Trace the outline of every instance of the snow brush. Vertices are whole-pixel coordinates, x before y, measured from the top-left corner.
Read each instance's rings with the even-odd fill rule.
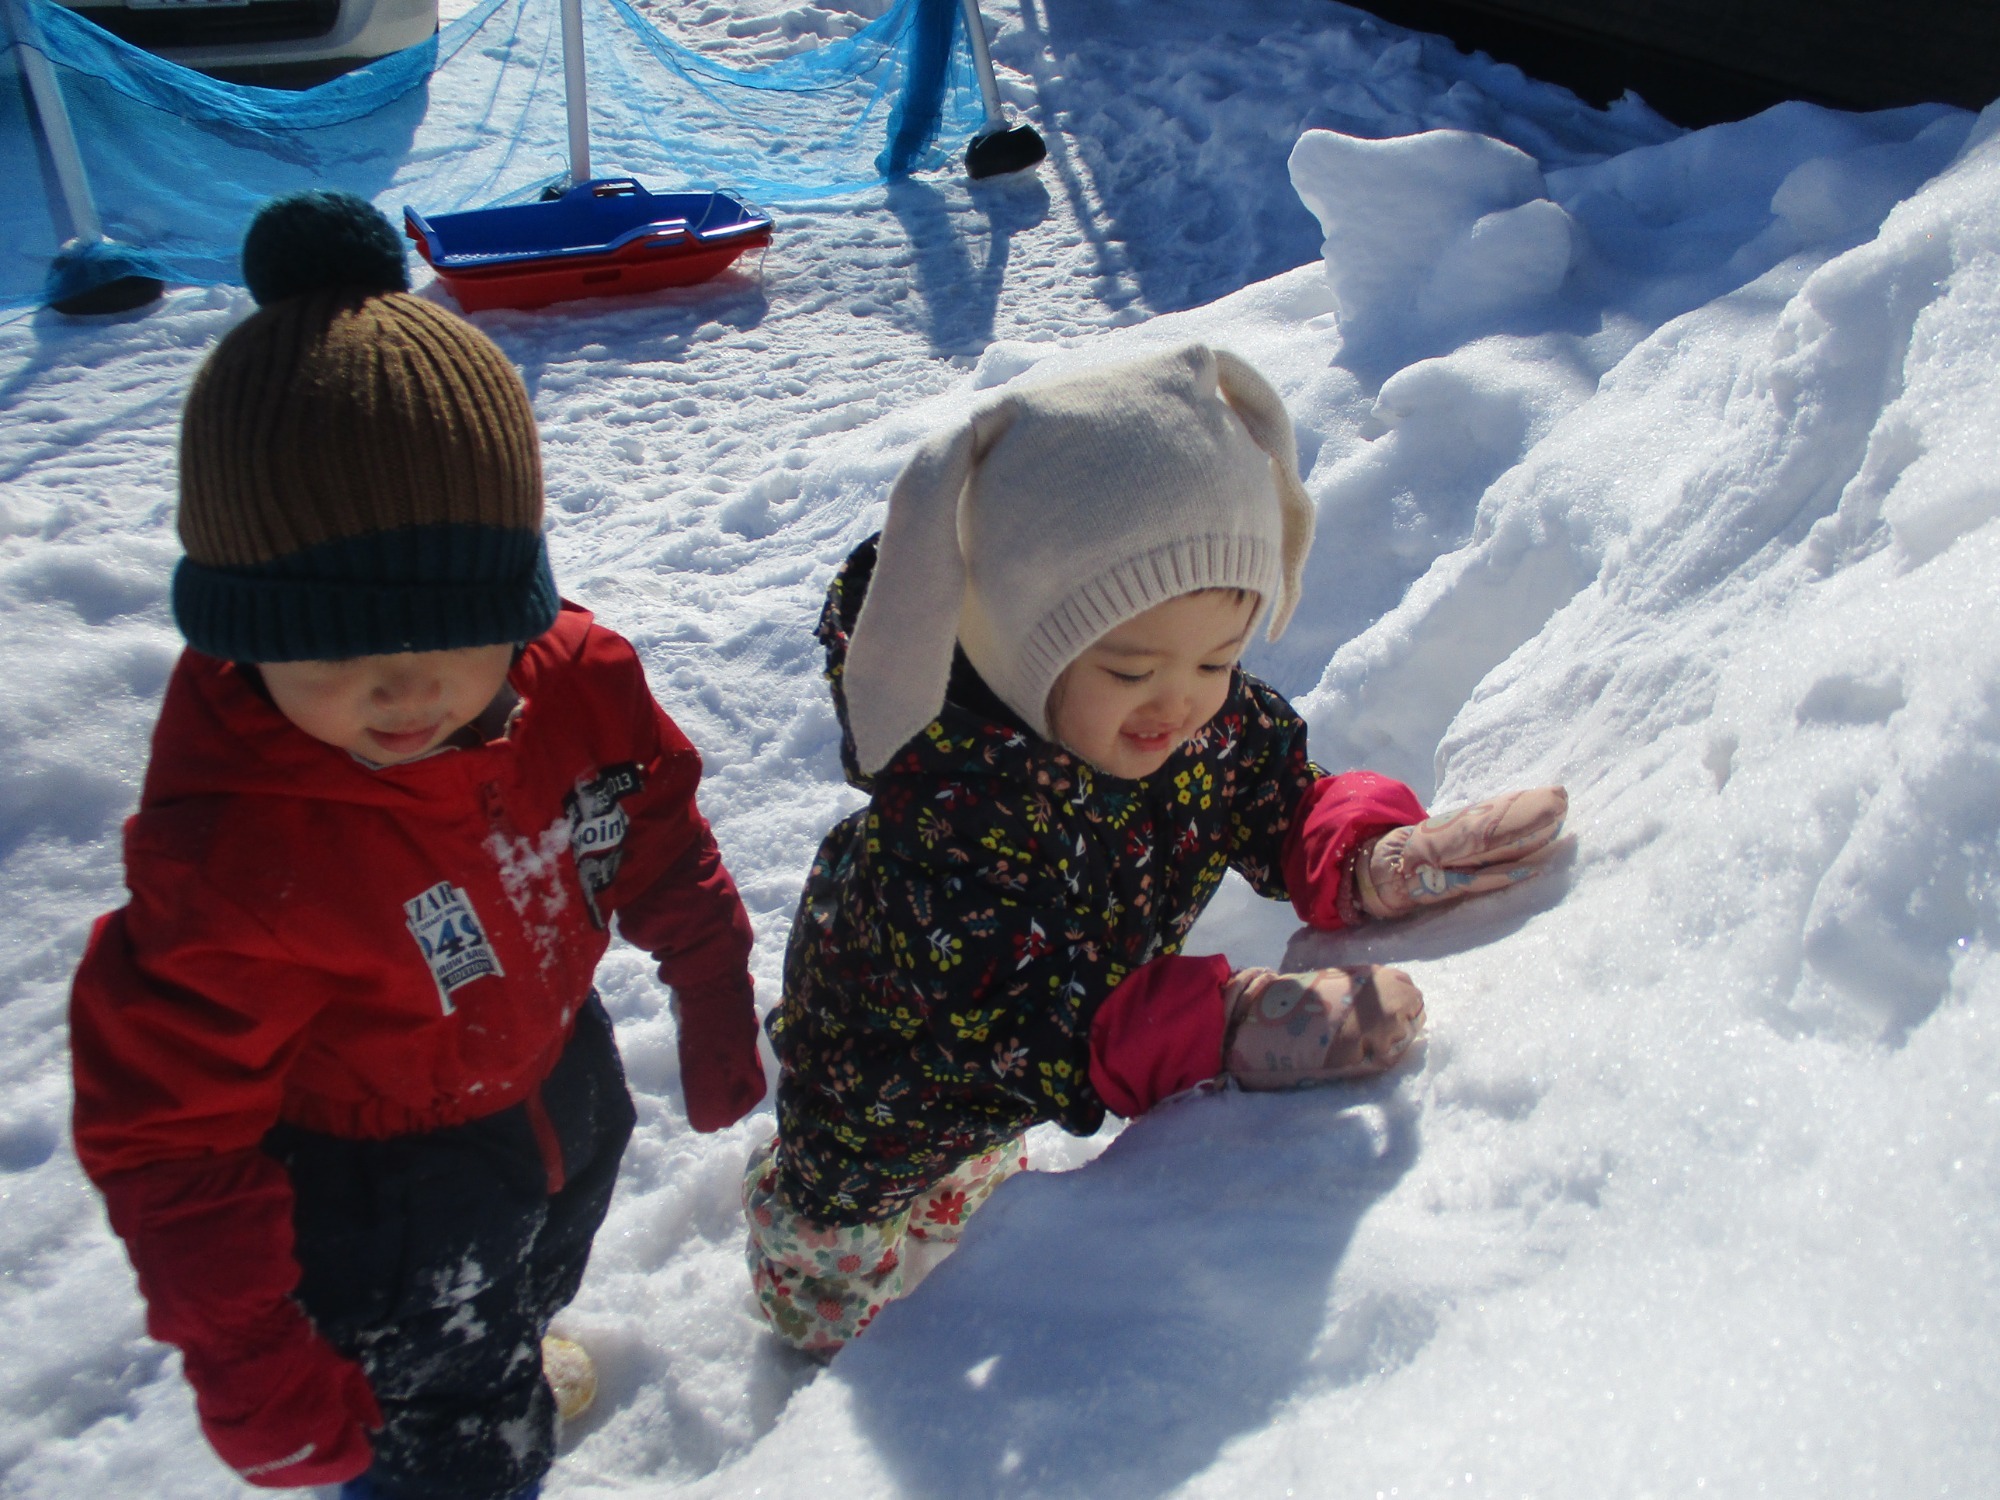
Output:
[[[1042,161],[1048,152],[1043,138],[1028,124],[1009,126],[1002,106],[984,28],[976,0],[960,0],[978,72],[986,120],[966,151],[966,169],[972,179],[982,179],[1023,170]]]

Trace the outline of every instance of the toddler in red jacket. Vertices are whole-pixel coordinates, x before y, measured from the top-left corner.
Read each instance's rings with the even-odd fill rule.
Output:
[[[263,1486],[339,1485],[344,1500],[518,1500],[535,1495],[552,1459],[557,1411],[541,1358],[548,1321],[575,1293],[634,1118],[610,1024],[591,986],[615,916],[625,937],[652,952],[677,1001],[685,1104],[697,1130],[729,1126],[762,1098],[746,915],[695,800],[698,754],[654,701],[630,645],[557,597],[544,548],[538,435],[523,383],[497,348],[464,320],[408,294],[400,238],[369,204],[341,195],[311,194],[267,206],[245,240],[245,274],[261,309],[221,341],[198,375],[183,418],[174,614],[189,644],[169,681],[138,813],[126,826],[127,905],[98,922],[73,986],[75,1145],[133,1259],[153,1335],[180,1348],[205,1435],[240,1477]]]

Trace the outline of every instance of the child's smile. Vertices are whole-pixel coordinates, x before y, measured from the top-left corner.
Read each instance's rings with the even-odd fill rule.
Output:
[[[1048,718],[1053,737],[1101,771],[1131,780],[1150,775],[1213,717],[1227,697],[1231,675],[1258,608],[1257,597],[1242,591],[1216,589],[1187,594],[1160,604],[1125,622],[1090,646],[1059,677],[1050,695]]]

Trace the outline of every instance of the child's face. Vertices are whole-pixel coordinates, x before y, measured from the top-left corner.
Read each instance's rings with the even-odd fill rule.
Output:
[[[1152,774],[1220,709],[1258,604],[1256,596],[1231,590],[1209,590],[1178,597],[1149,609],[1100,638],[1060,674],[1049,696],[1049,723],[1054,738],[1105,773],[1133,779]]]
[[[503,643],[455,650],[373,655],[340,660],[263,663],[259,669],[273,702],[291,723],[316,739],[380,765],[395,765],[428,753],[479,715],[501,690],[516,648]]]

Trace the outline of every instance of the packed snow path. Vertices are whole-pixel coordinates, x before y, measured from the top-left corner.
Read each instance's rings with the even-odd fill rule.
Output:
[[[1002,384],[1193,336],[1251,357],[1288,399],[1322,523],[1309,598],[1291,635],[1256,661],[1309,711],[1320,758],[1402,774],[1441,805],[1533,780],[1572,786],[1576,856],[1540,885],[1413,926],[1329,941],[1234,888],[1190,945],[1249,961],[1405,961],[1431,998],[1432,1037],[1410,1065],[1371,1088],[1195,1101],[1092,1143],[1037,1132],[1037,1173],[996,1196],[953,1261],[822,1374],[760,1333],[745,1297],[736,1177],[770,1117],[697,1138],[678,1114],[672,1019],[641,955],[618,951],[601,972],[642,1114],[617,1201],[569,1327],[599,1353],[605,1387],[551,1482],[551,1495],[1253,1496],[1991,1493],[2000,1483],[1993,1351],[2000,1309],[2000,918],[2000,117],[1932,109],[1856,118],[1796,107],[1684,137],[1631,104],[1609,113],[1332,6],[1031,1],[995,28],[1008,102],[1049,136],[1052,158],[1033,178],[971,185],[949,175],[784,213],[762,267],[703,289],[478,320],[521,366],[542,419],[558,580],[641,648],[657,692],[707,756],[704,801],[759,928],[758,980],[770,996],[799,880],[821,831],[849,805],[810,628],[830,569],[869,530],[908,446]],[[89,921],[119,900],[118,842],[176,640],[166,610],[178,404],[205,350],[250,307],[241,293],[179,291],[147,315],[87,324],[34,315],[0,326],[0,738],[0,1498],[245,1495],[202,1446],[173,1355],[146,1340],[128,1268],[68,1150],[63,997]],[[841,8],[734,4],[661,17],[719,54],[746,62],[853,28]]]

